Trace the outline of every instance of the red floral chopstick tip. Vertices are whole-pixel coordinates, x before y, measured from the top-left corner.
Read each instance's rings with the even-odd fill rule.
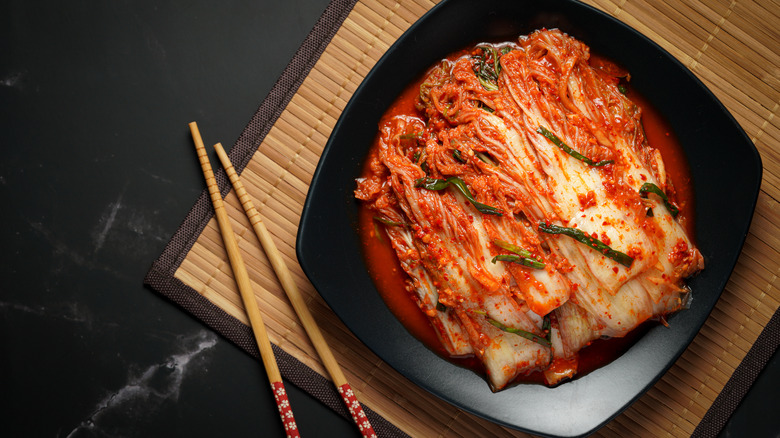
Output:
[[[280,381],[271,383],[274,396],[285,430],[286,436],[288,438],[299,438],[300,436],[286,392],[283,383]]]
[[[363,437],[372,438],[376,438],[377,436],[362,408],[353,391],[348,383],[345,383],[338,387],[338,391],[346,405],[354,421],[358,427]]]

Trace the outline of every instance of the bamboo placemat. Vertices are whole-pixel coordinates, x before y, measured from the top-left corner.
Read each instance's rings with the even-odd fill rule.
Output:
[[[745,2],[710,0],[690,2],[587,0],[589,4],[621,20],[655,41],[689,68],[723,102],[761,152],[764,167],[763,182],[753,222],[740,259],[716,308],[689,348],[661,380],[626,411],[600,430],[598,436],[652,435],[667,436],[713,435],[718,432],[777,346],[780,260],[780,123],[777,116],[780,99],[780,6],[771,0]],[[328,137],[346,103],[369,70],[396,39],[436,2],[425,0],[398,2],[387,0],[333,0],[229,154],[266,223],[331,347],[380,434],[422,436],[524,436],[457,409],[412,384],[375,356],[348,331],[308,282],[296,260],[294,242],[308,185]],[[255,356],[257,352],[205,191],[147,276],[146,283]],[[258,298],[285,378],[306,390],[343,415],[347,415],[292,310],[242,210],[222,171],[217,176]]]

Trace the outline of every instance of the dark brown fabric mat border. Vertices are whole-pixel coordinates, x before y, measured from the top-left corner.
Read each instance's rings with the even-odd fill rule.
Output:
[[[769,322],[764,328],[757,339],[730,378],[692,434],[693,438],[713,437],[718,435],[724,427],[750,389],[756,379],[774,354],[780,344],[780,309],[775,311]]]
[[[157,260],[152,265],[144,280],[144,284],[179,305],[186,311],[251,355],[259,360],[259,352],[252,336],[251,329],[202,296],[193,289],[173,276],[213,215],[208,192],[205,188]],[[313,67],[358,0],[332,0],[270,91],[230,151],[229,156],[236,170],[240,174]],[[780,344],[780,311],[778,309],[694,431],[692,437],[713,437],[718,435]],[[329,381],[274,344],[274,352],[284,379],[308,393],[345,418],[351,419],[335,388]],[[386,419],[364,405],[366,413],[379,436],[408,436]],[[214,172],[223,197],[231,190],[225,171],[220,168]]]

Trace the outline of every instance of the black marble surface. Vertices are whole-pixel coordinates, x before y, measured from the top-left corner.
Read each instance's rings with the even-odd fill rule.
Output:
[[[143,285],[142,279],[205,186],[186,125],[196,119],[207,142],[231,146],[326,6],[327,0],[140,2],[72,2],[6,0],[0,6],[0,198],[4,206],[0,219],[0,417],[4,436],[100,437],[173,436],[283,436],[282,429],[261,364]],[[780,374],[777,356],[724,432],[725,436],[778,436],[777,402]],[[358,436],[354,426],[289,384],[290,399],[303,436]]]

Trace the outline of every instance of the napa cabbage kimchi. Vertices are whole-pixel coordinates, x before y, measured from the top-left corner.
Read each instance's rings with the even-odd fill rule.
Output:
[[[405,273],[408,291],[432,325],[448,354],[454,357],[473,355],[480,360],[492,389],[500,390],[519,376],[541,370],[550,386],[576,375],[578,352],[597,338],[621,337],[649,319],[659,319],[688,305],[690,294],[685,280],[703,268],[703,259],[679,219],[679,206],[661,154],[648,143],[641,121],[642,110],[625,95],[626,73],[609,63],[594,63],[588,46],[560,31],[543,29],[512,42],[480,44],[431,68],[422,81],[413,111],[383,119],[366,176],[358,179],[355,194],[382,227]]]

